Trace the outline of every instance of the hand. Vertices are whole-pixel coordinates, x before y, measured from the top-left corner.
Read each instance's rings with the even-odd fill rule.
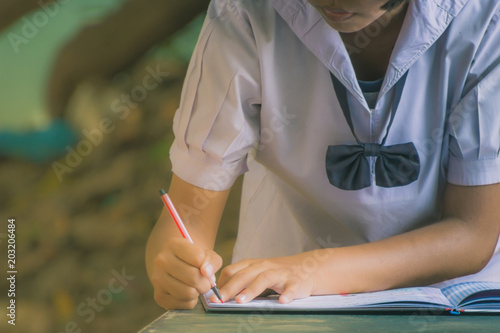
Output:
[[[151,279],[154,289],[154,297],[158,305],[168,310],[175,309],[191,309],[195,307],[198,301],[198,295],[208,292],[211,288],[212,281],[215,281],[215,272],[219,270],[222,265],[222,258],[213,251],[203,249],[182,238],[174,238],[165,243],[163,248],[154,259]]]
[[[318,256],[312,252],[303,253],[303,254],[287,257],[283,257],[268,259],[254,259],[246,260],[230,265],[223,269],[219,282],[220,292],[224,302],[234,297],[237,303],[247,303],[264,292],[269,288],[280,294],[279,302],[286,304],[295,299],[308,297],[315,293],[317,282]],[[217,303],[216,296],[210,300]],[[315,265],[310,265],[312,261]]]

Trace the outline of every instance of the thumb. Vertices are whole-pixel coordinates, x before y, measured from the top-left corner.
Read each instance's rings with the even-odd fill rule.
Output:
[[[211,285],[215,285],[215,274],[222,266],[222,259],[216,252],[208,250],[206,253],[206,256],[204,261],[201,266],[200,270],[203,275],[208,278],[211,284]]]

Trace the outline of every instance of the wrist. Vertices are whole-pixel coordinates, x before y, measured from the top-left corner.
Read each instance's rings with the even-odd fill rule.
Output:
[[[293,266],[293,272],[302,282],[311,284],[311,295],[319,295],[327,293],[332,293],[332,275],[328,273],[333,264],[334,258],[334,248],[329,248],[327,249],[319,249],[299,254],[292,257],[295,263]]]

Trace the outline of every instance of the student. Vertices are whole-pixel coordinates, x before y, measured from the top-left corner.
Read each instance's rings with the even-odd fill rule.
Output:
[[[221,214],[234,179],[246,171],[233,263],[222,270],[219,286],[224,301],[236,297],[237,302],[248,302],[268,288],[277,291],[283,303],[311,295],[374,291],[398,287],[450,283],[473,280],[500,281],[500,247],[498,243],[500,227],[500,47],[500,1],[454,0],[343,0],[213,0],[186,78],[181,104],[174,120],[175,141],[171,150],[174,175],[169,192],[197,245],[182,239],[167,211],[163,211],[150,237],[146,251],[147,270],[154,287],[156,303],[167,309],[188,309],[196,306],[198,294],[210,290],[209,278],[222,266],[221,258],[212,250]]]

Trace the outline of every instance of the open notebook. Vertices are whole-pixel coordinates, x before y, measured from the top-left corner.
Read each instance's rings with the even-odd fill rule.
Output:
[[[313,296],[303,299],[295,300],[288,304],[279,303],[277,295],[257,298],[248,304],[239,304],[232,300],[222,304],[210,302],[211,291],[200,298],[205,310],[209,312],[258,312],[262,313],[307,312],[355,312],[362,311],[373,312],[380,311],[387,312],[414,311],[426,309],[442,313],[483,313],[500,314],[500,283],[490,282],[467,282],[449,286],[445,288],[425,287],[407,288],[376,292],[344,295],[335,295]]]

